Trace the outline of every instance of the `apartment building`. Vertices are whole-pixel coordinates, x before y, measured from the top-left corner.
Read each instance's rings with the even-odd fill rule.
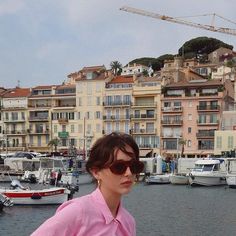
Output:
[[[8,151],[20,151],[27,150],[27,139],[28,117],[28,97],[30,94],[30,88],[15,88],[8,90],[2,94],[2,105],[1,114],[2,118],[3,136],[3,142],[2,148]]]
[[[221,130],[216,131],[215,134],[215,143],[214,154],[217,155],[221,155],[223,151],[224,152],[230,151],[232,150],[236,150],[236,108],[235,103],[230,106],[227,106],[224,110],[222,114],[222,119]]]
[[[130,133],[130,122],[132,94],[132,90],[134,82],[133,81],[133,76],[118,76],[113,78],[113,79],[106,83],[104,96],[103,101],[103,133],[106,134],[116,131],[120,132],[124,132],[128,134]]]
[[[200,157],[209,155],[214,153],[214,135],[215,131],[220,129],[221,123],[222,112],[227,104],[228,103],[233,101],[233,88],[231,81],[211,80],[197,80],[183,81],[167,85],[163,90],[161,101],[162,105],[162,138],[161,142],[162,148],[162,154],[166,155],[175,156],[180,155],[183,150],[183,156],[188,157]]]
[[[63,84],[58,86],[54,90],[52,97],[51,119],[52,139],[59,138],[60,142],[58,146],[61,151],[66,151],[70,147],[76,147],[78,143],[78,135],[77,122],[76,99],[76,84]]]
[[[104,66],[94,66],[90,67],[85,67],[78,72],[73,73],[68,76],[69,78],[74,80],[76,84],[76,113],[77,113],[75,130],[78,129],[76,134],[77,140],[77,148],[86,156],[86,151],[90,149],[91,145],[100,137],[103,135],[103,101],[105,86],[109,79],[109,74]]]
[[[131,133],[138,145],[140,149],[140,156],[146,156],[150,155],[154,156],[160,153],[160,123],[161,105],[160,101],[161,95],[161,80],[157,77],[141,77],[143,76],[135,78],[132,91],[132,95],[131,118],[130,122],[131,128]]]

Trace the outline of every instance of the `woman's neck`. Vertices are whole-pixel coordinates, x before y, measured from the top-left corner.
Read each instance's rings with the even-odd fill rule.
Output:
[[[115,219],[116,217],[120,203],[121,197],[121,195],[110,192],[105,189],[101,188],[100,189],[100,190],[104,198],[107,205],[110,210],[112,215]]]

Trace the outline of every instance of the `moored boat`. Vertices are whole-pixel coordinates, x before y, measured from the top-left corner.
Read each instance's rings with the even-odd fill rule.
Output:
[[[148,176],[145,178],[145,182],[148,184],[169,184],[170,182],[170,174],[155,174],[157,175],[152,175]]]
[[[170,178],[170,182],[171,184],[182,185],[187,185],[189,182],[189,177],[183,174],[173,174],[175,173],[171,174],[169,178]]]
[[[221,170],[221,163],[225,161],[224,160],[214,159],[202,159],[204,160],[199,160],[195,162],[195,168],[192,169],[188,175],[189,177],[189,184],[192,186],[196,185],[205,186],[210,186],[225,185],[226,183],[226,172]]]
[[[231,158],[227,159],[227,170],[226,179],[227,185],[231,188],[236,188],[236,158]]]
[[[51,204],[60,204],[70,199],[72,193],[69,189],[62,187],[54,187],[36,190],[28,189],[23,187],[19,182],[20,181],[13,181],[12,186],[14,187],[10,188],[0,188],[0,193],[5,195],[6,196],[11,199],[14,205],[23,204],[30,205]]]

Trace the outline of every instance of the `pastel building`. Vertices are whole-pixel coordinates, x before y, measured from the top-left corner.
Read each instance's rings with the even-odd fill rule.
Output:
[[[5,151],[17,151],[21,150],[22,151],[27,149],[27,140],[28,118],[28,97],[30,94],[30,88],[16,88],[14,89],[10,89],[5,92],[2,96],[2,106],[1,111],[3,132],[3,136],[4,142],[2,146],[3,150],[5,147]]]
[[[214,135],[215,131],[220,129],[222,120],[222,113],[225,107],[228,103],[233,101],[233,87],[230,80],[223,83],[221,80],[209,80],[199,79],[197,80],[183,81],[169,84],[164,87],[161,100],[162,106],[162,116],[161,120],[162,128],[162,139],[161,143],[162,153],[166,155],[175,156],[180,155],[182,151],[184,157],[200,157],[209,155],[214,153]]]

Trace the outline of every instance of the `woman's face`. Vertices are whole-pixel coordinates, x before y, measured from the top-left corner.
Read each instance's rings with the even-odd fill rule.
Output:
[[[130,191],[135,181],[136,175],[132,174],[129,167],[128,166],[124,174],[122,174],[118,175],[113,173],[110,169],[111,168],[105,168],[97,172],[97,177],[95,176],[99,181],[100,179],[100,188],[103,193],[106,194],[120,197],[121,195],[126,194]],[[117,150],[116,156],[116,160],[113,162],[121,160],[124,161],[128,161],[132,160],[132,157],[131,157],[125,153],[120,150]],[[133,149],[127,145],[126,149],[128,152],[133,153]]]

